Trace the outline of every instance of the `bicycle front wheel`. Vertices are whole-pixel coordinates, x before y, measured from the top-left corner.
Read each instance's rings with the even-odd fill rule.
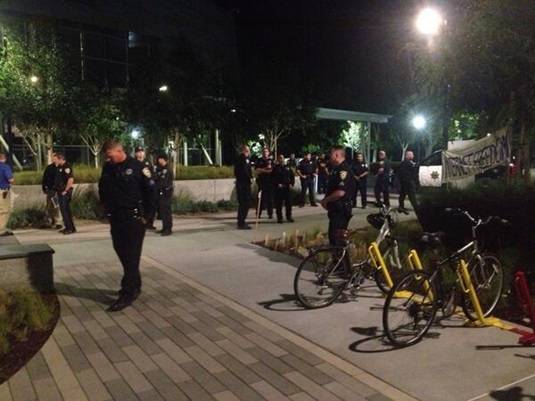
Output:
[[[383,325],[385,333],[390,342],[396,346],[403,347],[414,344],[420,340],[429,329],[434,320],[438,308],[438,304],[436,294],[438,294],[428,274],[424,272],[409,272],[395,284],[388,294],[385,303],[383,310]]]
[[[487,254],[480,257],[482,258],[476,258],[469,264],[468,269],[472,283],[477,294],[482,313],[484,317],[490,316],[496,307],[502,294],[504,281],[504,274],[502,265],[498,258],[493,255]],[[473,321],[479,320],[470,297],[463,293],[462,305],[463,311],[467,318]]]
[[[321,308],[331,305],[340,295],[346,286],[350,275],[350,270],[347,259],[345,250],[341,248],[323,248],[312,252],[303,260],[299,266],[294,279],[294,291],[296,298],[305,308],[312,309]]]

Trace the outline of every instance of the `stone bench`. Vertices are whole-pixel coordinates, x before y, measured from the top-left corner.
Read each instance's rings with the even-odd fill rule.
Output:
[[[0,246],[0,288],[8,291],[12,289],[27,288],[35,290],[42,293],[49,293],[54,292],[53,267],[53,256],[54,251],[50,246],[43,244],[35,245],[4,245]]]

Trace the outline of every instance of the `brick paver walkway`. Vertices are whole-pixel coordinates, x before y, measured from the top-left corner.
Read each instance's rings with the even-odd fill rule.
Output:
[[[146,259],[143,268],[144,287],[142,295],[134,306],[120,313],[109,314],[104,310],[114,297],[120,275],[120,267],[101,264],[88,264],[55,268],[56,280],[62,308],[61,319],[52,336],[40,352],[8,382],[0,386],[0,401],[109,401],[210,400],[224,401],[287,400],[300,401],[361,400],[376,401],[409,399],[373,377],[315,345],[198,284]]]

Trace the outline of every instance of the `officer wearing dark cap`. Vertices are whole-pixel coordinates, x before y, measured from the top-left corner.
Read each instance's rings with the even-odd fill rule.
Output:
[[[135,149],[135,156],[136,160],[140,161],[146,167],[150,170],[153,176],[155,172],[155,168],[146,157],[145,151],[142,146],[137,146]],[[157,205],[158,199],[157,194],[158,193],[154,192],[154,196],[152,200],[153,203],[152,212],[151,214],[146,214],[146,228],[150,230],[155,230],[156,228],[154,225],[155,216]]]
[[[236,189],[238,204],[237,223],[238,229],[244,230],[248,230],[252,228],[246,223],[247,216],[249,211],[251,200],[251,187],[252,171],[250,159],[250,148],[244,144],[240,148],[240,153],[234,165],[234,172],[236,180]]]
[[[355,179],[351,171],[351,167],[346,163],[344,147],[337,146],[332,148],[330,158],[331,169],[326,196],[321,202],[322,207],[328,211],[329,225],[329,241],[331,245],[344,245],[337,238],[336,234],[338,230],[346,230],[352,215],[352,202],[356,186]]]
[[[414,153],[410,150],[406,150],[405,157],[398,169],[398,177],[401,185],[399,197],[399,212],[408,213],[408,211],[405,207],[405,199],[408,195],[411,204],[414,209],[418,207],[416,196],[416,192],[419,183],[418,174],[418,166],[414,161]]]
[[[124,269],[124,273],[118,298],[107,310],[113,312],[122,310],[133,303],[141,292],[141,279],[139,266],[145,232],[144,215],[151,212],[152,205],[151,200],[155,186],[150,169],[126,154],[121,143],[115,140],[109,140],[103,146],[107,161],[103,168],[102,174],[99,182],[99,196],[110,222],[113,246]]]
[[[162,154],[157,157],[156,177],[155,175],[157,195],[158,193],[158,206],[157,208],[159,217],[162,221],[162,228],[159,232],[163,236],[168,236],[172,234],[172,212],[171,208],[173,195],[173,185],[174,177],[172,172],[168,165],[168,158],[166,154]]]

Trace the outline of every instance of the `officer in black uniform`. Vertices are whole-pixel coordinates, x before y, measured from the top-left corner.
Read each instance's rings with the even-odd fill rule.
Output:
[[[167,155],[163,154],[158,156],[157,161],[156,175],[155,179],[158,198],[158,213],[159,217],[162,221],[162,228],[159,232],[163,236],[168,236],[172,234],[172,212],[171,207],[173,195],[173,191],[174,175],[168,165],[168,159]]]
[[[389,193],[390,179],[390,164],[386,157],[386,153],[383,149],[378,152],[377,170],[376,173],[376,181],[374,190],[377,204],[377,206],[381,206],[381,194],[383,197],[384,206],[390,207]]]
[[[240,153],[234,165],[234,172],[236,180],[236,188],[238,204],[237,223],[238,229],[252,229],[246,222],[247,216],[249,211],[251,199],[251,185],[252,173],[250,157],[250,148],[246,145],[242,145],[240,148]]]
[[[70,207],[70,201],[71,203],[74,184],[74,179],[72,167],[66,161],[64,155],[60,153],[56,153],[57,165],[57,172],[55,176],[55,180],[54,189],[57,195],[60,211],[63,220],[64,228],[60,231],[66,235],[72,234],[76,232]]]
[[[136,160],[140,161],[143,165],[149,169],[154,176],[156,172],[156,168],[152,164],[146,157],[145,149],[141,146],[137,146],[134,153]],[[155,190],[155,195],[153,200],[152,214],[150,215],[146,214],[146,219],[147,229],[152,230],[156,230],[154,223],[158,200],[158,194]]]
[[[318,159],[318,163],[317,167],[318,171],[318,194],[324,194],[327,188],[328,179],[329,175],[329,168],[328,164],[329,162],[324,153]]]
[[[356,180],[356,189],[353,200],[353,207],[357,207],[357,198],[359,191],[361,196],[361,207],[365,210],[367,203],[367,177],[369,173],[369,169],[367,164],[364,159],[364,155],[360,152],[356,152],[352,165],[352,171]]]
[[[352,201],[355,190],[355,180],[351,171],[351,167],[345,162],[345,149],[341,146],[332,147],[330,158],[331,168],[327,192],[325,197],[321,202],[322,207],[328,211],[329,225],[329,241],[331,245],[344,245],[337,238],[336,234],[338,230],[346,230],[352,215]]]
[[[273,162],[268,148],[264,148],[262,158],[258,159],[255,164],[255,171],[257,175],[257,182],[259,190],[261,191],[260,208],[257,212],[258,217],[260,217],[264,209],[267,209],[268,217],[273,219],[273,182],[272,178]]]
[[[313,160],[312,161],[311,153],[307,153],[303,159],[300,162],[297,169],[297,174],[299,175],[301,183],[301,192],[300,207],[304,207],[305,203],[306,194],[307,190],[309,194],[310,206],[317,206],[315,198],[315,178],[317,171],[317,167]]]
[[[275,204],[278,223],[283,223],[282,207],[284,202],[286,213],[286,218],[288,222],[294,222],[292,215],[292,204],[290,188],[294,186],[295,182],[295,177],[292,170],[286,165],[284,155],[278,154],[277,161],[273,169],[273,181],[275,189]]]
[[[418,185],[418,167],[414,160],[414,155],[413,151],[409,150],[405,153],[405,157],[398,169],[398,177],[401,185],[399,199],[399,211],[405,213],[409,213],[405,208],[405,199],[407,195],[412,206],[416,211],[417,205],[416,192]]]
[[[111,139],[102,147],[108,161],[104,166],[99,183],[99,196],[110,222],[113,246],[123,266],[124,272],[118,299],[107,309],[111,312],[119,311],[132,304],[141,292],[141,279],[139,267],[145,233],[144,213],[151,213],[152,202],[155,186],[150,169],[126,154],[120,142]]]
[[[58,197],[56,192],[54,188],[56,181],[56,175],[58,171],[57,165],[58,161],[55,152],[52,156],[52,163],[47,166],[44,171],[42,179],[42,188],[43,192],[46,196],[46,203],[47,217],[51,227],[55,227],[56,229],[60,229],[61,227],[58,222],[59,216],[58,217],[59,206]]]

